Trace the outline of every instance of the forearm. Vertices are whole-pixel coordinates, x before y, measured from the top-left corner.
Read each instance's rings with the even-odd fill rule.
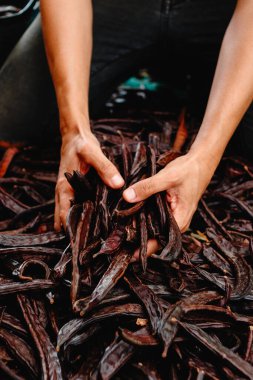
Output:
[[[201,159],[206,159],[213,168],[215,169],[231,137],[238,125],[240,121],[253,99],[253,4],[252,0],[239,0],[234,14],[229,25],[224,38],[208,103],[204,118],[201,127],[194,143],[190,151],[200,156]]]
[[[79,128],[77,120],[80,116],[88,120],[88,96],[92,42],[92,11],[91,0],[53,0],[41,0],[41,8],[43,32],[48,60],[51,73],[55,88],[60,115],[62,134],[67,129],[76,127]],[[86,127],[89,123],[85,123]]]

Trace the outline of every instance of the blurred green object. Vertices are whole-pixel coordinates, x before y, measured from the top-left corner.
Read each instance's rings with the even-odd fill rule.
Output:
[[[39,2],[36,0],[4,0],[0,6],[0,67],[18,40],[31,23],[39,11]]]
[[[120,87],[124,89],[133,89],[138,90],[138,89],[142,90],[155,91],[162,85],[159,82],[153,81],[151,77],[147,71],[145,70],[141,70],[138,76],[134,76],[130,78],[121,85]]]

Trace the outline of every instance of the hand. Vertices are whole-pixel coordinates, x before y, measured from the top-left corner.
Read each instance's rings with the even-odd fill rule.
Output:
[[[60,230],[62,224],[65,229],[66,227],[66,219],[69,207],[70,207],[70,200],[74,197],[73,190],[67,181],[64,175],[65,172],[71,172],[74,170],[80,170],[83,174],[87,172],[90,166],[94,167],[101,178],[107,185],[115,189],[124,186],[124,181],[117,169],[102,152],[98,141],[88,127],[84,131],[79,132],[64,133],[62,138],[61,157],[58,177],[55,194],[55,220],[54,227],[56,231]]]
[[[143,200],[156,193],[162,191],[167,191],[167,199],[170,205],[176,221],[179,227],[182,232],[186,231],[189,226],[194,213],[196,210],[199,200],[211,179],[215,168],[206,163],[204,159],[200,159],[197,155],[189,153],[174,160],[154,176],[134,184],[124,191],[123,196],[126,201],[133,203]]]

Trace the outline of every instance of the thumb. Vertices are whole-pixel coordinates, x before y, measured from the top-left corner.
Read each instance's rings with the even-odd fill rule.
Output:
[[[112,188],[116,189],[121,188],[124,184],[124,179],[123,179],[115,165],[105,156],[100,148],[99,148],[96,155],[94,156],[92,160],[89,161],[90,165],[94,167],[103,182]]]
[[[167,177],[167,174],[164,169],[157,174],[153,176],[146,179],[140,181],[133,185],[132,185],[123,192],[123,196],[125,200],[131,203],[138,202],[145,199],[154,194],[161,191],[167,190],[169,185],[169,181]]]

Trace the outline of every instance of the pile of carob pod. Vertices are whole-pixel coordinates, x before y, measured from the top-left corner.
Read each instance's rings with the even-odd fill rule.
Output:
[[[253,379],[253,249],[252,245],[253,227],[253,166],[239,158],[230,157],[224,158],[200,203],[190,229],[182,237],[163,193],[156,194],[143,202],[128,205],[122,198],[122,190],[110,190],[92,169],[85,175],[75,172],[65,174],[75,193],[68,216],[66,234],[53,232],[54,194],[58,163],[55,149],[4,147],[0,167],[0,195],[1,209],[0,232],[0,379],[150,379],[155,380],[166,379]],[[169,114],[138,119],[107,119],[94,122],[93,128],[107,156],[117,165],[128,185],[156,173],[169,162],[180,155],[177,141],[181,138]],[[150,238],[158,239],[161,249],[153,256],[147,259],[147,243]],[[140,248],[140,260],[133,262],[132,258],[136,248]],[[179,131],[185,129],[182,121]]]

